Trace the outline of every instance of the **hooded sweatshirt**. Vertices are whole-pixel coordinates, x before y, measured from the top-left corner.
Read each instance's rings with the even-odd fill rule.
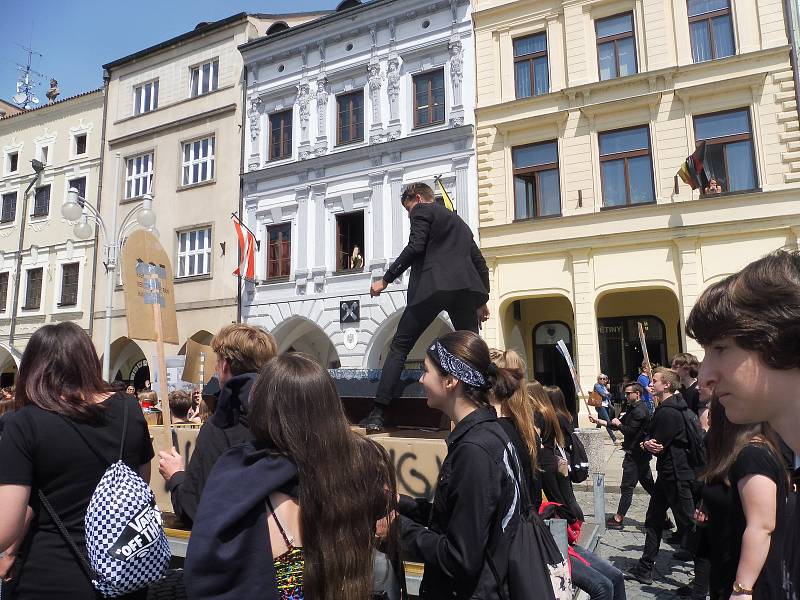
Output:
[[[695,479],[695,473],[689,463],[688,457],[689,443],[682,411],[689,410],[688,406],[680,394],[676,393],[664,400],[654,412],[650,425],[649,438],[655,440],[665,447],[657,456],[656,469],[659,476],[669,480],[691,481]]]
[[[297,475],[296,465],[286,457],[249,443],[231,449],[220,456],[209,475],[206,487],[196,513],[195,525],[187,549],[184,579],[189,597],[195,600],[279,600],[269,532],[266,521],[266,498],[272,493],[279,490],[292,495],[296,495]]]
[[[228,449],[245,443],[252,440],[247,421],[250,392],[258,373],[245,373],[229,378],[222,387],[214,414],[199,430],[195,447],[185,471],[177,471],[166,484],[170,491],[173,509],[176,515],[187,525],[192,525],[206,481],[217,459]]]

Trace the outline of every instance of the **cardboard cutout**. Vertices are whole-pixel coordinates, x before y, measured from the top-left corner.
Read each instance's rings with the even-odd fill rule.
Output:
[[[217,357],[211,346],[203,345],[189,338],[186,345],[186,357],[181,380],[195,384],[199,383],[206,384],[214,374]]]

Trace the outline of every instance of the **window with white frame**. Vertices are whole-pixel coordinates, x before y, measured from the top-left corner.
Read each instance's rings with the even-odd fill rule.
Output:
[[[0,223],[9,223],[14,222],[16,213],[17,197],[17,192],[2,194],[2,213],[0,216]]]
[[[217,89],[218,85],[219,61],[217,59],[195,66],[191,68],[191,76],[190,89],[192,97],[208,93]]]
[[[210,227],[177,232],[178,242],[178,260],[176,276],[179,278],[211,274],[211,254],[212,250],[211,231]]]
[[[157,79],[134,87],[134,114],[136,115],[148,112],[154,110],[158,107],[158,91],[159,83]]]
[[[78,301],[79,273],[79,262],[62,264],[61,290],[59,307],[76,306]]]
[[[9,272],[0,273],[0,313],[6,312],[7,308],[8,293],[9,281]]]
[[[215,136],[210,136],[201,139],[183,143],[182,168],[182,186],[190,185],[214,179],[215,173]]]
[[[49,164],[50,152],[50,147],[46,145],[39,147],[39,160],[45,165]]]
[[[19,157],[19,152],[11,152],[6,155],[6,162],[5,171],[7,174],[14,173],[18,171]]]
[[[26,276],[26,284],[25,303],[22,310],[36,310],[40,308],[41,304],[42,289],[43,283],[43,267],[27,269]]]
[[[45,217],[49,215],[51,187],[49,184],[36,188],[34,198],[33,209],[31,213],[31,217]]]
[[[128,158],[126,160],[125,193],[125,199],[135,198],[143,195],[149,193],[153,174],[153,153],[147,153]]]

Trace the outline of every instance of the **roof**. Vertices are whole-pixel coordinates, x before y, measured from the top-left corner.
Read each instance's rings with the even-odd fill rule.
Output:
[[[112,69],[152,53],[175,45],[211,31],[222,28],[231,24],[246,20],[248,16],[265,19],[279,19],[326,14],[328,11],[315,11],[313,12],[297,12],[276,14],[268,13],[253,13],[241,12],[220,20],[207,23],[201,23],[191,30],[162,42],[113,61],[103,65],[103,69],[108,70]]]
[[[88,96],[92,94],[103,92],[103,87],[84,92],[55,101],[55,102],[43,104],[40,106],[28,110],[22,109],[20,112],[3,117],[0,120],[5,121],[30,113],[34,112],[57,105],[79,98]]]
[[[397,0],[369,0],[365,2],[346,7],[352,3],[346,1],[340,2],[337,10],[329,13],[319,18],[300,24],[291,27],[285,30],[276,32],[268,36],[264,36],[243,44],[238,47],[240,51],[254,48],[262,44],[271,42],[304,31],[313,29],[340,20],[352,17],[356,12],[369,9],[373,7],[392,3]]]

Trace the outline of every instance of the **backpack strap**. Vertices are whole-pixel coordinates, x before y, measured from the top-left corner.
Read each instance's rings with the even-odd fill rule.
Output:
[[[63,523],[43,492],[39,489],[38,494],[40,501],[57,527],[61,535],[77,559],[80,565],[82,570],[92,583],[97,578],[97,574],[92,569],[83,553],[79,549]]]

